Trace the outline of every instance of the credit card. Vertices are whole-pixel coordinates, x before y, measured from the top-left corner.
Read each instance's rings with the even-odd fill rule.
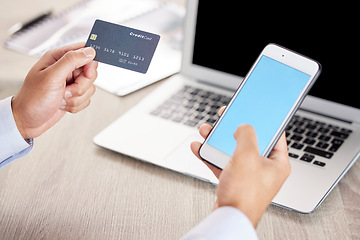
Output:
[[[93,60],[111,65],[146,74],[157,46],[161,36],[155,34],[104,21],[100,20],[96,20],[94,24],[86,44],[85,46],[94,48],[96,51],[96,56]]]

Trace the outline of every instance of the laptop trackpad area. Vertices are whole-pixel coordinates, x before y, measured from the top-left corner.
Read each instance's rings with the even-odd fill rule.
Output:
[[[168,155],[162,165],[168,168],[202,180],[209,181],[213,183],[218,184],[218,180],[208,167],[199,159],[193,154],[190,148],[191,142],[196,141],[203,142],[203,140],[198,134],[194,134],[189,137],[184,141],[173,151]]]
[[[129,113],[121,117],[105,129],[94,138],[94,142],[98,145],[117,152],[148,162],[156,164],[184,174],[217,184],[218,180],[202,161],[197,158],[191,151],[190,147],[191,141],[197,141],[202,142],[203,140],[196,130],[172,122],[147,115],[141,115]]]

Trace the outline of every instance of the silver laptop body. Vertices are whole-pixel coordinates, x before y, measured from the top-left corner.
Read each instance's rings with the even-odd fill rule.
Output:
[[[222,9],[214,3],[206,4],[205,0],[189,0],[187,6],[183,54],[181,72],[167,80],[143,100],[98,134],[94,139],[95,144],[113,151],[212,183],[217,184],[218,180],[206,166],[191,153],[190,146],[191,141],[203,141],[198,132],[198,126],[205,122],[214,123],[214,116],[208,117],[209,112],[213,115],[214,109],[229,100],[244,75],[238,73],[237,68],[246,73],[248,69],[240,63],[237,67],[238,58],[248,58],[249,65],[253,63],[262,48],[269,42],[275,42],[272,38],[266,39],[264,44],[252,43],[242,47],[242,38],[238,38],[242,25],[247,25],[246,21],[233,19],[225,21],[221,14]],[[273,201],[273,204],[302,213],[309,213],[315,210],[355,162],[359,156],[360,148],[360,111],[357,105],[349,106],[313,95],[306,98],[287,130],[290,160],[292,168],[291,174]],[[235,52],[237,48],[246,48],[254,57],[248,57],[244,54]],[[303,53],[321,62],[325,71],[333,70],[314,55]],[[227,62],[235,66],[235,71],[222,70]],[[224,17],[230,14],[231,6],[227,5]],[[286,47],[293,48],[286,42],[276,42]],[[209,103],[195,102],[210,99],[214,107]],[[327,88],[339,88],[331,83]],[[226,23],[227,29],[218,28]],[[317,81],[330,81],[321,77]],[[215,41],[213,36],[222,36]],[[346,94],[346,92],[339,92],[339,96]],[[337,84],[345,84],[341,79]],[[181,108],[175,104],[186,105]],[[355,102],[357,96],[352,96]],[[232,50],[230,45],[235,43]],[[225,51],[222,47],[229,47]],[[302,46],[300,41],[297,45]]]

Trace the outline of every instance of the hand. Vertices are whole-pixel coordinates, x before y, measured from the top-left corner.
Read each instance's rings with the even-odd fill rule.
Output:
[[[230,160],[222,171],[209,164],[205,163],[214,173],[219,179],[219,184],[217,188],[217,201],[214,208],[225,206],[231,206],[236,208],[243,212],[249,219],[255,228],[263,214],[289,175],[291,170],[290,164],[288,156],[285,132],[281,137],[268,158],[260,157],[255,130],[251,125],[240,125],[234,134],[237,143],[236,148]],[[205,138],[209,133],[211,129],[211,125],[202,125],[199,130],[201,135]],[[198,153],[201,145],[199,142],[193,142],[191,145],[192,150],[196,156],[200,157]]]
[[[12,108],[15,121],[18,128],[24,139],[34,138],[42,134],[60,120],[67,110],[67,112],[76,113],[87,107],[90,103],[90,97],[95,93],[95,87],[93,84],[97,76],[97,62],[92,61],[95,56],[95,50],[91,48],[83,48],[85,43],[77,43],[68,46],[48,51],[42,57],[32,68],[29,72],[20,91],[12,100]]]

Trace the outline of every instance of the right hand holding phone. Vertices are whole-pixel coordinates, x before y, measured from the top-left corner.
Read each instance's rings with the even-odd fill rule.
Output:
[[[285,133],[281,136],[268,158],[260,157],[255,130],[251,125],[240,125],[234,134],[237,145],[232,157],[223,170],[217,168],[203,161],[212,171],[219,180],[219,184],[217,188],[217,200],[213,209],[224,206],[231,206],[237,208],[247,216],[255,228],[263,214],[289,175],[291,170],[288,154]],[[202,137],[206,138],[212,128],[209,124],[205,124],[200,127],[199,131]],[[200,160],[199,151],[201,144],[200,142],[192,142],[191,147],[192,151]],[[221,114],[225,108],[221,108],[219,113]]]

